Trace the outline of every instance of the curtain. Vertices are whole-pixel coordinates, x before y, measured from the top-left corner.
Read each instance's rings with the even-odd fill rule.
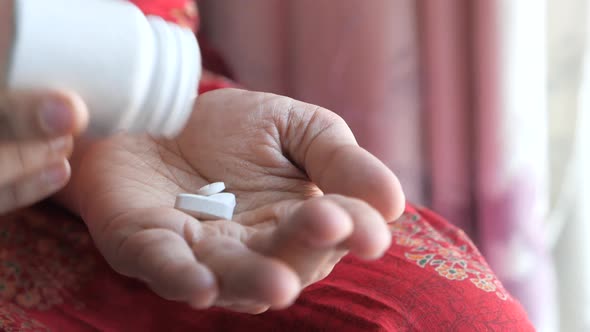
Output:
[[[352,128],[360,144],[384,161],[400,178],[409,200],[430,207],[465,230],[475,241],[507,288],[521,301],[538,330],[555,330],[557,322],[554,267],[544,221],[548,210],[548,145],[546,91],[546,1],[532,0],[377,0],[367,1],[345,0],[293,0],[289,1],[253,0],[248,1],[214,0],[202,2],[204,33],[227,61],[238,81],[252,89],[284,94],[329,108],[342,116]]]
[[[555,245],[554,255],[558,274],[560,317],[560,331],[590,331],[590,243],[588,239],[590,232],[590,182],[590,107],[590,24],[587,20],[590,16],[590,8],[585,0],[553,1],[552,33],[550,37],[552,54],[550,68],[554,71],[550,99],[553,103],[550,113],[552,124],[551,146],[552,150],[553,174],[557,175],[555,181],[555,204],[549,219],[549,242]]]
[[[230,64],[237,79],[251,89],[286,94],[295,98],[317,104],[338,112],[351,126],[360,144],[371,151],[387,164],[393,166],[400,177],[404,179],[406,192],[414,201],[423,202],[426,177],[423,145],[422,120],[418,85],[419,75],[416,21],[414,0],[341,1],[323,0],[277,1],[271,0],[231,1],[232,0],[204,1],[201,5],[204,16],[204,33]]]

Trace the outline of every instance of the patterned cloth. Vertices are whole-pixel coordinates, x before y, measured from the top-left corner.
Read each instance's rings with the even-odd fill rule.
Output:
[[[139,282],[114,273],[96,250],[84,225],[79,219],[60,208],[46,203],[0,218],[0,329],[4,331],[233,331],[534,331],[520,305],[504,289],[473,244],[464,233],[428,210],[409,205],[401,219],[391,225],[394,242],[382,259],[376,262],[364,262],[347,255],[326,279],[307,288],[295,304],[286,310],[269,312],[259,315],[239,314],[220,309],[196,311],[186,306],[159,298]],[[195,6],[183,0],[145,0],[136,2],[147,14],[156,14],[189,26],[196,26],[198,15]],[[200,87],[201,92],[230,86],[231,82],[219,75],[206,73]]]
[[[408,206],[403,217],[392,226],[394,243],[382,260],[375,262],[365,262],[346,256],[328,278],[307,288],[296,303],[289,309],[256,315],[239,314],[220,309],[196,311],[186,306],[161,299],[139,282],[121,276],[112,271],[96,250],[82,222],[55,206],[40,205],[2,218],[0,225],[0,327],[3,331],[161,331],[167,329],[178,331],[494,331],[534,331],[521,307],[506,291],[491,271],[475,247],[464,233],[429,211]]]

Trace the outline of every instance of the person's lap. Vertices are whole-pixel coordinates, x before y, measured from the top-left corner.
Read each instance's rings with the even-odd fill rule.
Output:
[[[258,315],[239,314],[219,309],[196,311],[187,306],[160,299],[140,283],[116,274],[102,259],[95,249],[83,224],[80,220],[56,207],[46,205],[30,208],[0,219],[0,330],[37,331],[45,328],[63,331],[103,330],[124,331],[196,330],[317,331],[323,330],[384,331],[424,330],[429,331],[533,331],[522,308],[503,288],[472,243],[462,232],[427,210],[417,210],[409,206],[402,218],[392,225],[394,241],[386,255],[377,262],[363,262],[347,255],[326,279],[307,288],[293,306],[285,310],[273,311]]]

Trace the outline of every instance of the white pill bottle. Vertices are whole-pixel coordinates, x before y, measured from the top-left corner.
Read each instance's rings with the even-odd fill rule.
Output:
[[[201,56],[197,41],[191,30],[166,22],[158,17],[146,17],[136,6],[124,0],[14,0],[14,34],[7,76],[8,89],[65,89],[78,93],[87,104],[90,114],[88,133],[92,135],[107,135],[121,131],[133,133],[149,133],[156,136],[172,137],[182,129],[191,113],[201,73]]]

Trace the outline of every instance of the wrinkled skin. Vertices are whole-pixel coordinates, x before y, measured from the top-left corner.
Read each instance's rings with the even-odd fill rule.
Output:
[[[241,312],[256,313],[289,307],[304,287],[327,276],[339,260],[348,252],[365,259],[378,259],[390,245],[391,237],[387,224],[400,216],[404,206],[404,198],[398,179],[380,161],[358,146],[345,122],[330,111],[284,97],[263,93],[226,89],[207,93],[199,97],[195,110],[187,126],[175,140],[164,140],[145,137],[116,136],[93,144],[80,159],[65,203],[79,212],[87,224],[99,249],[114,269],[122,274],[143,280],[158,294],[167,299],[186,302],[196,308],[218,306]],[[215,181],[224,181],[228,191],[236,194],[237,204],[233,220],[201,221],[173,208],[177,193],[194,193],[199,187]]]

